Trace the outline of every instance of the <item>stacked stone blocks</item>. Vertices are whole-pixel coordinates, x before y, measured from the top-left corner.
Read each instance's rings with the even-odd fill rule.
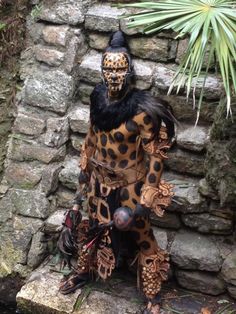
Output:
[[[155,234],[162,247],[169,250],[175,276],[180,285],[187,288],[216,295],[228,290],[231,295],[236,297],[235,264],[233,264],[236,255],[231,246],[234,227],[232,206],[221,206],[216,195],[211,193],[206,185],[204,165],[206,152],[210,139],[210,128],[214,118],[215,104],[222,92],[222,84],[218,77],[212,76],[208,78],[204,101],[198,126],[194,128],[194,122],[196,117],[192,101],[186,103],[184,86],[179,95],[165,96],[182,55],[185,40],[174,40],[174,34],[167,33],[146,37],[137,30],[128,29],[125,20],[118,19],[120,15],[130,11],[111,7],[111,3],[92,1],[57,0],[50,6],[47,0],[42,6],[37,21],[28,20],[29,30],[28,48],[32,62],[30,68],[28,62],[23,60],[22,75],[25,81],[24,88],[19,98],[18,111],[8,149],[8,157],[5,164],[5,173],[1,186],[0,214],[1,234],[7,234],[7,230],[12,230],[11,242],[16,249],[25,253],[15,257],[11,272],[36,268],[42,261],[47,251],[42,242],[43,233],[42,229],[56,232],[60,226],[65,208],[70,208],[72,199],[78,183],[79,168],[78,163],[81,144],[88,129],[89,121],[89,96],[94,86],[102,80],[100,71],[102,51],[107,45],[110,32],[120,28],[126,33],[133,57],[138,87],[169,101],[180,123],[177,128],[176,140],[166,163],[165,179],[174,184],[174,199],[163,218],[152,216]],[[196,96],[199,96],[199,85],[196,86]],[[22,240],[22,229],[27,237]],[[232,268],[232,272],[227,271]]]

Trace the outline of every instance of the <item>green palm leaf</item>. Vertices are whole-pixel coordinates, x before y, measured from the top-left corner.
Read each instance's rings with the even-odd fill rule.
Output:
[[[172,30],[178,33],[177,38],[189,36],[189,43],[184,57],[180,64],[169,90],[169,94],[175,87],[179,91],[184,82],[187,88],[187,98],[196,83],[199,81],[203,82],[202,89],[198,105],[199,111],[204,94],[204,86],[209,73],[209,69],[214,57],[216,56],[226,95],[227,115],[232,111],[230,107],[232,95],[236,95],[236,6],[234,1],[224,0],[160,0],[158,1],[148,2],[144,1],[131,4],[121,4],[117,7],[133,7],[140,8],[142,12],[126,16],[129,20],[128,27],[143,27],[144,33],[149,34],[166,30]],[[203,73],[204,60],[206,60],[206,56],[208,56],[207,67]]]

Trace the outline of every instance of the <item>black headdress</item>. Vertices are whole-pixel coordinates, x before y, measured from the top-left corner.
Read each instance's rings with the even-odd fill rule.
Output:
[[[132,62],[128,46],[126,39],[123,32],[121,31],[117,31],[111,35],[109,42],[108,47],[105,49],[104,54],[107,52],[121,52],[125,53],[129,63],[129,74],[132,74],[133,70]],[[104,56],[106,55],[103,55],[102,61],[103,63]]]

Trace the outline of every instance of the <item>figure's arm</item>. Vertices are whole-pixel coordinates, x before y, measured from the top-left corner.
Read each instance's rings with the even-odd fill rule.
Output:
[[[83,200],[84,196],[83,193],[90,180],[91,172],[91,170],[89,166],[89,158],[93,156],[96,150],[96,138],[95,134],[91,125],[90,124],[89,130],[87,134],[84,142],[82,146],[80,158],[80,164],[79,164],[81,171],[80,170],[79,180],[79,184],[73,201],[74,205],[73,209],[77,210],[79,206]]]
[[[95,152],[96,148],[96,138],[95,134],[91,125],[90,124],[89,130],[87,134],[84,142],[82,146],[80,158],[80,164],[81,172],[83,172],[87,174],[90,177],[89,160],[89,158],[93,156]]]
[[[167,155],[167,151],[171,145],[168,136],[166,127],[161,126],[157,135],[154,129],[152,120],[148,114],[143,113],[144,117],[142,121],[147,122],[140,125],[140,131],[141,141],[142,147],[148,156],[148,171],[146,177],[145,182],[142,188],[141,198],[140,203],[146,207],[150,208],[159,216],[163,216],[163,209],[169,205],[171,201],[171,197],[173,194],[171,191],[172,186],[160,179],[162,175],[163,169],[163,161],[168,158]]]

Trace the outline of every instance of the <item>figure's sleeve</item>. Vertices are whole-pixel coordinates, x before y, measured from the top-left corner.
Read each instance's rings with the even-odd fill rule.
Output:
[[[90,124],[89,130],[87,134],[84,142],[82,146],[80,160],[80,166],[81,170],[87,173],[89,173],[89,163],[88,165],[89,158],[93,156],[95,152],[96,148],[96,138],[95,134],[91,125]]]
[[[148,156],[148,171],[146,177],[145,182],[142,188],[141,198],[140,203],[146,207],[151,208],[158,216],[162,216],[164,212],[163,209],[164,208],[171,204],[171,197],[173,194],[171,191],[172,186],[161,179],[162,174],[163,170],[163,160],[168,158],[167,156],[167,152],[171,145],[168,137],[167,130],[165,126],[161,126],[158,134],[155,134],[153,123],[151,118],[147,113],[142,113],[143,117],[144,118],[140,120],[144,122],[139,124],[140,131],[141,143],[143,149]]]
[[[93,156],[96,150],[96,138],[95,134],[91,125],[90,124],[89,130],[87,134],[84,142],[81,149],[80,160],[80,161],[79,165],[81,170],[79,176],[79,182],[77,190],[74,197],[73,204],[80,204],[81,200],[86,192],[86,187],[87,187],[90,180],[91,172],[89,165],[89,158]]]

